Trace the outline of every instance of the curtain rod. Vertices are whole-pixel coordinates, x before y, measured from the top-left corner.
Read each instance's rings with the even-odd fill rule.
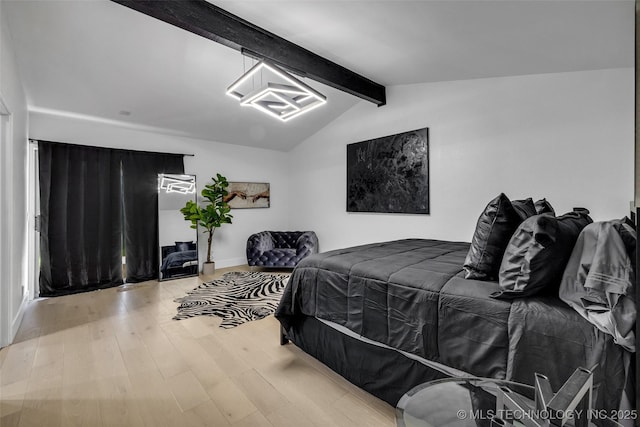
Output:
[[[64,145],[84,146],[86,147],[101,148],[110,149],[120,151],[132,151],[141,153],[162,154],[179,155],[191,157],[196,156],[193,154],[178,153],[158,152],[142,150],[134,150],[126,149],[114,148],[95,146],[87,146],[80,144],[63,143],[59,142],[51,141],[43,141],[41,142],[47,142]],[[36,139],[29,139],[29,143],[36,144],[40,141]]]

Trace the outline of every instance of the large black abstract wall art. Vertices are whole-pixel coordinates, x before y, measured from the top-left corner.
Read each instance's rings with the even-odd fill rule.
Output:
[[[429,183],[428,128],[416,130],[347,145],[347,212],[369,212],[423,214],[429,214]]]

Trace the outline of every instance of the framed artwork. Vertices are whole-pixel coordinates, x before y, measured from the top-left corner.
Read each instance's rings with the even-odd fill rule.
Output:
[[[405,213],[410,214],[429,214],[429,182],[428,127],[398,134],[347,145],[347,212]]]
[[[229,182],[228,193],[226,200],[230,207],[235,209],[250,208],[270,208],[270,183],[238,182]]]

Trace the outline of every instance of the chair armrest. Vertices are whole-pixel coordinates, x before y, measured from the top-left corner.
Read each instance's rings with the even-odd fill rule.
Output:
[[[308,231],[301,234],[298,238],[296,242],[296,250],[297,258],[300,259],[310,254],[318,253],[318,240],[314,231]]]
[[[246,248],[247,258],[250,260],[257,259],[260,255],[266,251],[274,249],[275,245],[273,239],[271,235],[268,231],[252,234],[248,239]]]

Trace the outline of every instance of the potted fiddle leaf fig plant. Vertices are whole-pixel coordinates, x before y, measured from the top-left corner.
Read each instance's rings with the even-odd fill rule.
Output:
[[[212,261],[211,252],[212,241],[215,230],[225,224],[231,224],[233,216],[230,213],[230,208],[226,199],[228,195],[227,189],[229,185],[227,178],[218,173],[217,176],[212,178],[212,183],[207,184],[201,192],[203,200],[202,206],[190,199],[180,211],[186,220],[191,222],[191,228],[195,229],[199,226],[203,228],[203,232],[208,234],[207,247],[207,256],[206,261],[203,266],[203,274],[213,274],[215,271],[215,263]]]

